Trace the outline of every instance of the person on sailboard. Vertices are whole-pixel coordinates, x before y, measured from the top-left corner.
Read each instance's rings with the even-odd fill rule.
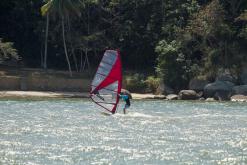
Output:
[[[122,91],[119,95],[120,98],[124,101],[125,101],[126,104],[125,105],[123,111],[124,114],[126,114],[126,109],[130,107],[130,99],[128,95],[127,94],[123,94]]]

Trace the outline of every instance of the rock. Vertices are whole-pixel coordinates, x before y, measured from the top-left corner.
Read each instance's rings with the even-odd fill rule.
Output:
[[[222,93],[226,94],[227,93],[230,94],[232,89],[234,85],[233,83],[226,81],[216,81],[213,83],[207,84],[204,88],[204,95],[206,98],[210,97],[214,97],[217,91],[218,92],[219,92],[218,94],[222,92]],[[225,91],[226,93],[224,93]]]
[[[197,97],[199,98],[203,97],[203,91],[201,91],[197,93]]]
[[[201,97],[197,100],[201,101],[205,101],[205,98]]]
[[[241,85],[239,86],[234,86],[232,89],[232,95],[246,95],[247,97],[247,85]]]
[[[166,96],[162,95],[156,95],[155,94],[154,99],[166,99]]]
[[[241,95],[234,95],[231,97],[231,101],[242,102],[247,102],[247,96]]]
[[[184,100],[196,100],[198,98],[197,93],[193,90],[181,90],[179,93],[179,99]]]
[[[208,98],[204,101],[210,102],[217,101],[213,98]]]
[[[217,91],[214,96],[214,99],[217,100],[222,101],[226,101],[230,100],[230,95],[231,93],[227,91]]]
[[[189,89],[192,90],[197,91],[195,92],[203,91],[205,86],[209,83],[207,80],[193,79],[192,79],[189,84]]]
[[[174,94],[170,94],[166,96],[166,99],[169,100],[177,100],[178,99],[178,95]]]

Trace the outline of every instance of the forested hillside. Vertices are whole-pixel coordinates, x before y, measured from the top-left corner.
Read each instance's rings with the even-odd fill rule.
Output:
[[[0,0],[0,65],[12,59],[21,60],[25,67],[32,67],[48,69],[57,69],[78,71],[82,71],[90,67],[95,67],[102,56],[102,52],[106,49],[119,49],[121,52],[125,70],[147,70],[162,79],[165,83],[173,88],[178,89],[186,87],[190,79],[197,77],[209,80],[214,80],[218,72],[226,69],[230,72],[238,77],[246,65],[247,59],[247,0],[103,0]]]

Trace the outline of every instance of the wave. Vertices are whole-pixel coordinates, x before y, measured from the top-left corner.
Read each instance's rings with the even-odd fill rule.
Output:
[[[154,116],[143,113],[133,112],[127,112],[129,113],[125,114],[118,113],[112,116],[119,117],[126,117],[141,118],[155,118],[159,116]]]

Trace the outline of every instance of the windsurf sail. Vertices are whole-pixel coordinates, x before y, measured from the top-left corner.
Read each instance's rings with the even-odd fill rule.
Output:
[[[106,50],[100,63],[97,70],[93,80],[91,84],[91,87],[90,96],[93,101],[94,102],[105,110],[114,114],[116,111],[119,100],[119,95],[121,91],[122,85],[122,65],[119,51],[113,50]]]

